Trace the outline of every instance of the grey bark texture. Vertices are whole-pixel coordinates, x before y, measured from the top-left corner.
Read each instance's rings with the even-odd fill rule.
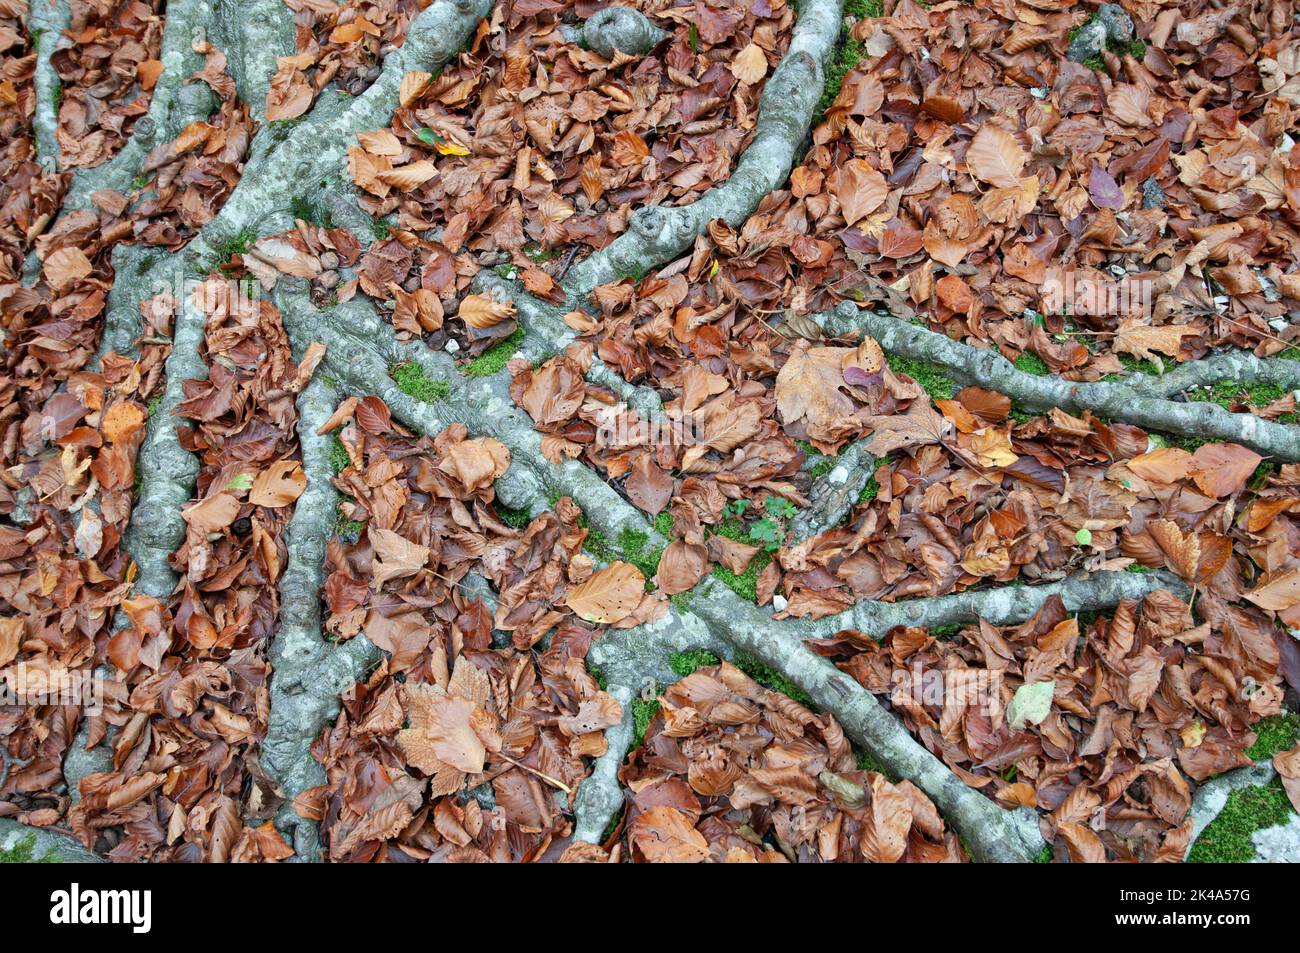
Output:
[[[579,27],[563,27],[562,32],[566,39],[590,49],[608,59],[612,59],[617,53],[638,56],[648,53],[660,42],[668,36],[667,32],[655,26],[645,14],[638,10],[618,5],[611,5],[598,11]]]
[[[1087,409],[1104,418],[1122,420],[1152,430],[1239,443],[1262,454],[1289,462],[1300,461],[1300,427],[1265,420],[1250,414],[1234,414],[1213,403],[1200,401],[1178,402],[1149,394],[1141,388],[1157,385],[1139,379],[1137,388],[1123,381],[1074,382],[1053,376],[1039,376],[1022,371],[994,350],[977,348],[889,315],[861,309],[852,302],[844,302],[832,312],[808,316],[836,335],[860,332],[874,337],[884,350],[907,358],[939,364],[958,381],[998,391],[1030,410],[1047,410],[1054,407],[1077,413]],[[1276,373],[1282,377],[1292,372],[1287,361]],[[1182,380],[1196,373],[1188,371]]]

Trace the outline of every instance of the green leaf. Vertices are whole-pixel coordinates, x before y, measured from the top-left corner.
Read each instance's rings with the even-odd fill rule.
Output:
[[[426,144],[432,146],[444,145],[445,141],[429,128],[426,127],[419,130],[416,134],[417,138]]]
[[[1086,546],[1092,543],[1092,533],[1086,528],[1080,528],[1075,535],[1076,543],[1081,546]]]
[[[251,475],[247,473],[239,473],[226,485],[225,489],[235,491],[242,491],[251,489],[253,483],[253,479]]]
[[[1014,730],[1019,730],[1030,724],[1036,725],[1044,721],[1050,712],[1055,685],[1054,679],[1048,681],[1022,685],[1015,693],[1006,710],[1007,723]]]

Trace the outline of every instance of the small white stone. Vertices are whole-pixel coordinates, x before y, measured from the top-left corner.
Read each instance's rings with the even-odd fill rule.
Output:
[[[838,485],[842,485],[847,481],[849,474],[848,469],[842,465],[838,465],[829,473],[828,477],[831,483]]]
[[[517,272],[513,269],[506,274],[506,278],[509,280],[515,280],[517,276]]]
[[[774,610],[778,612],[783,611],[788,607],[788,600],[783,595],[775,594],[772,601]]]
[[[1040,100],[1045,99],[1048,95],[1050,91],[1048,87],[1035,87],[1030,88],[1030,92],[1033,97]]]
[[[452,339],[447,341],[444,350],[450,354],[454,354],[458,352],[460,348],[460,346],[456,340]]]
[[[1272,319],[1268,322],[1271,328],[1275,331],[1280,332],[1286,329],[1289,324],[1285,317],[1280,316]]]

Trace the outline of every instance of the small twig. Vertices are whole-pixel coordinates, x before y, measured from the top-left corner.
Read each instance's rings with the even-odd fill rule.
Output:
[[[532,774],[545,781],[568,795],[572,795],[572,790],[569,786],[558,780],[540,771],[513,759],[503,753],[499,756],[512,765]]]

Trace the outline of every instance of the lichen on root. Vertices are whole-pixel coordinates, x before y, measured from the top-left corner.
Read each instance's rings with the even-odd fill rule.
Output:
[[[1179,402],[1142,392],[1143,380],[1137,388],[1124,381],[1076,382],[1053,376],[1042,376],[1025,372],[993,350],[977,348],[884,313],[861,308],[853,302],[844,302],[831,312],[807,316],[834,335],[865,334],[875,339],[887,353],[941,365],[954,379],[1004,394],[1020,405],[1032,410],[1046,410],[1056,407],[1072,412],[1090,411],[1105,419],[1116,419],[1156,431],[1238,443],[1264,455],[1290,462],[1300,461],[1300,427],[1264,420],[1251,414],[1236,414],[1208,401]],[[1290,368],[1283,367],[1278,374],[1288,373]]]

